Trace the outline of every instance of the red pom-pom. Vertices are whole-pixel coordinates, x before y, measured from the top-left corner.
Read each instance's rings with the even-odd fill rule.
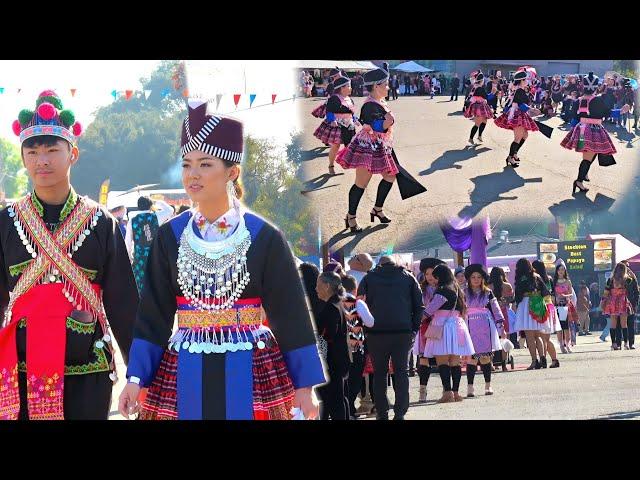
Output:
[[[13,133],[17,136],[19,136],[21,132],[21,126],[19,121],[17,120],[16,120],[12,123],[12,127]]]
[[[54,118],[56,114],[56,110],[54,106],[50,103],[45,102],[40,105],[37,110],[38,114],[42,119],[46,120],[50,120]]]
[[[50,96],[57,97],[57,94],[52,90],[45,90],[39,94],[39,98],[40,97]]]
[[[73,134],[77,137],[81,135],[83,130],[81,125],[79,122],[75,122],[72,128]]]

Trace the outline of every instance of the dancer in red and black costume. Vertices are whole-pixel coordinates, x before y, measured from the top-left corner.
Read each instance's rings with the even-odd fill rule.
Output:
[[[326,90],[327,100],[334,92],[334,80],[341,76],[341,72],[337,67],[330,70],[329,77],[329,82]],[[321,105],[314,109],[311,113],[314,117],[319,118],[324,118],[326,113],[326,108],[327,102],[323,102]]]
[[[599,156],[599,162],[605,166],[614,164],[613,154],[616,153],[616,149],[607,131],[602,125],[603,119],[610,116],[610,108],[604,95],[595,95],[600,80],[591,71],[583,79],[584,95],[578,99],[578,111],[577,116],[578,122],[570,131],[561,142],[562,147],[582,153],[582,161],[579,167],[577,179],[573,183],[573,194],[578,189],[585,194],[589,189],[584,186],[584,181],[589,181],[587,175],[592,164],[596,157]],[[624,106],[626,112],[630,107]]]
[[[332,94],[326,104],[326,115],[324,120],[314,132],[314,136],[326,144],[330,144],[329,157],[329,174],[335,175],[334,165],[335,159],[341,144],[348,145],[355,134],[357,121],[355,117],[355,107],[353,101],[350,96],[352,90],[349,78],[341,76],[334,80],[334,94]]]
[[[478,141],[482,142],[482,134],[486,126],[487,118],[493,118],[493,111],[487,102],[487,93],[484,84],[484,76],[482,72],[477,72],[472,78],[473,85],[469,99],[469,106],[465,109],[464,114],[465,118],[470,118],[474,120],[474,125],[471,130],[468,144],[475,145],[474,138],[477,131],[478,135]]]
[[[346,169],[352,168],[356,170],[356,180],[349,193],[349,208],[345,223],[345,228],[349,228],[353,233],[363,231],[356,221],[356,210],[367,185],[374,174],[379,174],[383,177],[378,186],[376,201],[370,214],[372,222],[377,217],[381,223],[388,223],[392,221],[382,211],[384,202],[392,187],[399,170],[394,158],[393,149],[393,137],[392,132],[395,119],[384,99],[387,95],[389,74],[387,70],[379,68],[365,73],[364,80],[369,96],[361,108],[360,120],[364,127],[353,139],[350,144],[337,155],[336,162]]]
[[[504,113],[495,120],[495,125],[501,128],[513,130],[514,134],[514,140],[510,146],[509,155],[506,160],[506,164],[515,168],[519,166],[519,160],[517,153],[523,145],[527,138],[529,131],[539,131],[538,124],[530,117],[540,115],[541,112],[537,109],[530,107],[530,98],[525,89],[528,82],[528,76],[526,70],[520,70],[514,76],[514,92],[509,107],[505,106]]]

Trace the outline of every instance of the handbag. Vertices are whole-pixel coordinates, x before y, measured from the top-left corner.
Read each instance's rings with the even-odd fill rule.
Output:
[[[439,340],[442,338],[444,327],[444,325],[435,325],[435,321],[431,321],[424,336],[428,339]],[[456,301],[451,311],[452,312],[454,311],[457,305],[457,295],[456,297]]]
[[[613,155],[602,154],[598,154],[598,161],[599,165],[604,167],[611,166],[616,164],[616,162],[613,156]]]

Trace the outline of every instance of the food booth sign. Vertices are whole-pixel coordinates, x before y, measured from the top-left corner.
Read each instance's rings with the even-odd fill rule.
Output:
[[[537,244],[538,248],[538,258],[545,263],[548,270],[555,270],[555,265],[558,259],[563,259],[570,276],[573,273],[582,273],[601,272],[612,271],[614,264],[614,239],[608,239],[606,240],[589,240],[558,242],[540,242]]]

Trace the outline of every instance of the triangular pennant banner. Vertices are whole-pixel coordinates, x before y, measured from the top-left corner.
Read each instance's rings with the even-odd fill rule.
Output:
[[[236,108],[238,105],[239,101],[241,97],[241,94],[234,94],[234,101]]]
[[[250,109],[252,105],[252,104],[254,101],[256,97],[256,94],[250,94]]]
[[[78,89],[70,89],[70,90],[72,97],[74,97],[77,90]]]
[[[184,89],[182,93],[182,96],[185,97],[185,98],[189,96],[189,92],[188,89]]]
[[[125,90],[125,96],[126,100],[130,100],[133,94],[133,90]]]
[[[218,110],[219,106],[219,104],[223,95],[224,94],[216,94],[216,110]]]
[[[163,99],[170,94],[170,89],[168,88],[166,88],[162,90],[161,95]]]
[[[111,93],[111,94],[114,98],[115,101],[117,98],[117,91],[114,89]]]
[[[151,90],[145,90],[144,92],[145,100],[149,100],[148,99],[151,93]]]
[[[272,94],[272,104],[274,103],[277,96],[277,94]]]

